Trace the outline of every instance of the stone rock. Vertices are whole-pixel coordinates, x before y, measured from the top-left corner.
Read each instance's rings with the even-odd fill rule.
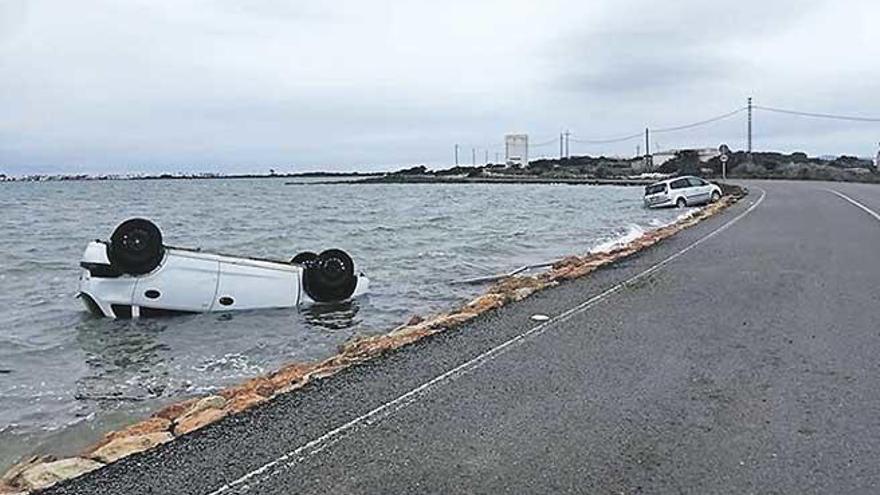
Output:
[[[389,334],[370,337],[361,339],[348,343],[345,348],[344,354],[355,358],[361,360],[378,355],[385,351],[395,349],[407,344],[415,341],[431,333],[430,328],[423,324],[410,327],[402,327]]]
[[[323,366],[318,367],[310,373],[308,379],[316,379],[325,378],[331,376],[348,367],[351,363],[341,363],[339,364],[330,364]]]
[[[371,355],[375,348],[381,346],[380,341],[390,339],[390,335],[383,336],[361,337],[344,343],[341,347],[341,353],[350,356],[360,356]],[[399,331],[398,328],[395,332]]]
[[[198,398],[194,398],[168,405],[153,414],[153,417],[170,420],[173,421],[190,409],[195,404],[201,399]]]
[[[325,362],[317,365],[317,372],[310,376],[320,377],[334,373],[342,368],[389,350],[393,350],[440,331],[457,326],[479,315],[472,308],[454,313],[436,316],[428,319],[421,319],[420,323],[412,325],[408,324],[401,325],[387,334],[360,338],[346,342],[339,347],[340,355],[329,359],[334,363]],[[483,302],[492,301],[504,301],[504,296],[491,293]],[[328,367],[335,368],[326,372]]]
[[[44,489],[61,481],[77,477],[81,475],[99,468],[104,465],[93,460],[77,457],[50,462],[37,464],[20,473],[17,478],[16,486],[30,490]]]
[[[278,387],[267,377],[256,377],[247,380],[240,384],[220,391],[218,394],[227,400],[231,400],[238,395],[245,395],[256,394],[265,397],[271,397]]]
[[[474,313],[478,314],[501,307],[504,303],[506,298],[500,294],[485,294],[471,301],[465,306],[466,312]]]
[[[13,485],[13,481],[24,471],[36,465],[51,462],[57,460],[54,456],[31,456],[10,467],[0,478],[0,486],[5,485],[9,486]]]
[[[153,433],[170,432],[172,424],[171,420],[159,417],[152,417],[134,424],[118,431],[112,431],[104,435],[101,441],[91,446],[84,452],[83,457],[93,457],[93,453],[108,444],[117,440],[129,437],[134,437]]]
[[[479,315],[475,312],[459,312],[443,316],[434,321],[432,327],[443,329],[453,328],[458,326],[477,317]]]
[[[228,414],[236,414],[268,400],[266,396],[252,392],[248,392],[239,394],[231,398],[222,409]]]
[[[287,365],[275,372],[269,375],[268,379],[273,386],[277,389],[288,387],[293,383],[301,380],[315,367],[315,363],[296,363]]]
[[[222,410],[227,402],[225,398],[219,395],[205,397],[198,400],[185,412],[175,420],[174,435],[181,435],[193,431],[218,420],[227,414]]]
[[[210,407],[198,410],[194,412],[185,414],[179,418],[175,425],[174,432],[177,436],[183,435],[194,431],[225,417],[227,413],[219,408]]]
[[[450,315],[443,315],[432,318],[415,325],[404,325],[399,327],[387,334],[361,338],[347,342],[341,346],[341,356],[344,360],[333,365],[344,367],[370,358],[387,351],[396,349],[419,340],[425,337],[461,323],[477,316],[473,311],[464,311]],[[326,367],[322,365],[318,368]]]
[[[134,424],[122,430],[108,434],[108,436],[112,439],[131,436],[135,436],[153,433],[170,431],[171,421],[167,419],[158,417],[152,417]]]
[[[567,280],[573,280],[587,275],[596,269],[596,266],[589,263],[585,263],[580,265],[572,267],[563,274],[561,276],[562,279]]]
[[[514,301],[519,301],[540,290],[544,289],[547,285],[547,276],[524,276],[522,277],[510,277],[494,285],[489,291],[489,293],[502,294],[507,300]],[[567,269],[571,266],[575,266],[575,261],[580,264],[580,259],[576,257],[569,257],[569,262],[556,270]]]
[[[0,495],[28,495],[28,491],[20,489],[4,483],[0,483]]]
[[[173,439],[173,435],[167,431],[158,431],[156,432],[146,433],[139,435],[120,437],[113,440],[92,452],[90,457],[95,460],[106,463],[110,463],[129,455],[147,450],[169,441]]]
[[[435,317],[417,325],[402,327],[387,335],[383,336],[375,340],[374,353],[397,348],[413,342],[431,334],[436,333],[437,329],[436,325],[439,325],[439,319]]]
[[[520,277],[509,277],[497,283],[490,288],[488,292],[490,293],[505,294],[510,294],[521,288],[529,288],[538,289],[543,288],[544,282],[537,277],[527,276],[522,276]]]
[[[407,321],[406,325],[409,326],[416,325],[423,322],[424,318],[418,315],[414,315]]]
[[[530,296],[535,293],[537,289],[530,287],[524,287],[517,289],[514,293],[513,299],[516,301],[520,301]]]
[[[182,419],[187,416],[197,414],[208,409],[220,409],[226,404],[226,399],[219,395],[210,396],[204,397],[198,400],[178,419]]]
[[[576,256],[567,256],[563,258],[563,259],[552,265],[552,269],[558,269],[572,266],[580,264],[582,261],[580,257]]]

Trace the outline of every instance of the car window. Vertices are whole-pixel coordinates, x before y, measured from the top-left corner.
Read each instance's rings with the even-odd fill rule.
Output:
[[[687,179],[692,187],[694,187],[703,186],[707,184],[706,181],[703,180],[699,178],[692,177]]]
[[[666,189],[666,184],[661,183],[657,184],[650,185],[645,188],[645,194],[648,195],[664,192]]]
[[[673,189],[678,189],[685,188],[689,187],[689,183],[687,179],[683,178],[671,182],[670,184],[670,188]]]

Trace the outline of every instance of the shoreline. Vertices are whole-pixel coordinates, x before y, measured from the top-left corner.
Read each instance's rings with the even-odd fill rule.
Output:
[[[145,181],[162,180],[211,180],[234,179],[280,179],[303,178],[334,178],[345,177],[368,178],[382,176],[384,172],[369,173],[365,172],[296,172],[292,173],[260,174],[221,174],[205,173],[183,174],[135,175],[130,176],[110,174],[100,175],[76,174],[72,175],[58,174],[40,174],[29,176],[8,176],[4,179],[0,177],[0,183],[64,182],[93,182],[116,181],[136,181],[141,180]]]
[[[612,248],[606,252],[596,252],[582,256],[569,256],[554,264],[549,271],[530,276],[506,278],[488,287],[482,295],[447,312],[423,318],[418,316],[386,333],[342,343],[337,354],[321,361],[288,364],[271,373],[249,379],[205,397],[197,397],[168,405],[148,417],[121,430],[108,432],[101,441],[82,451],[78,456],[57,460],[52,456],[34,456],[15,465],[0,479],[0,493],[16,493],[44,488],[64,479],[69,479],[111,463],[132,454],[148,450],[222,419],[301,388],[313,380],[331,376],[340,371],[416,342],[426,337],[458,326],[489,311],[520,301],[539,291],[587,275],[595,270],[645,249],[726,209],[745,195],[745,191],[735,186],[726,188],[727,194],[719,203],[702,208],[671,224],[648,231],[627,243]]]
[[[330,185],[347,184],[351,185],[374,184],[557,184],[582,185],[646,186],[657,181],[654,179],[639,179],[617,178],[610,179],[588,178],[561,178],[526,176],[470,177],[452,177],[446,178],[439,176],[403,175],[405,176],[384,176],[345,181],[285,182],[285,185]]]

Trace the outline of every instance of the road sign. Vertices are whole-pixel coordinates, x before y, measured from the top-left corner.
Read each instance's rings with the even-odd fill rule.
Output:
[[[722,179],[726,180],[726,164],[730,158],[728,154],[730,150],[727,146],[723,144],[720,148],[721,154],[720,159],[722,166]]]

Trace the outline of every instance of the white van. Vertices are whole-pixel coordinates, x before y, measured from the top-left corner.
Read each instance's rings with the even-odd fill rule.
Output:
[[[644,203],[646,207],[663,207],[674,206],[680,208],[718,201],[723,194],[720,187],[701,178],[692,176],[683,176],[662,181],[646,186],[645,191]]]

